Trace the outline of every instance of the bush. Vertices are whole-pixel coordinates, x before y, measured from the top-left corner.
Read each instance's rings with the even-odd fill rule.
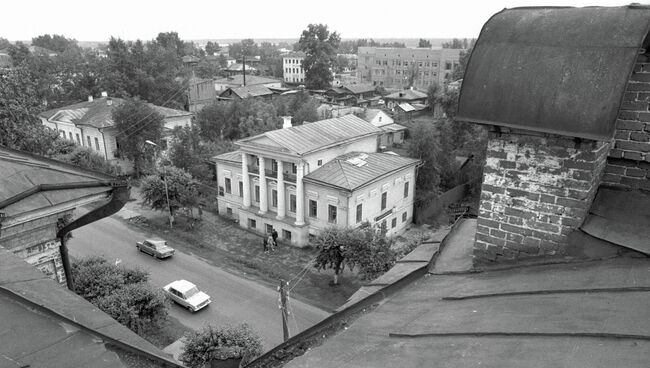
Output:
[[[168,301],[163,292],[152,287],[148,282],[148,273],[140,268],[129,269],[109,263],[105,258],[95,256],[73,261],[72,272],[74,282],[75,292],[90,302],[122,324],[136,332],[142,331],[145,326],[158,327],[160,322],[167,316]]]
[[[247,324],[241,324],[237,326],[231,326],[217,327],[210,325],[205,326],[201,331],[195,332],[191,332],[185,335],[186,344],[183,351],[179,357],[180,361],[190,368],[201,368],[207,363],[216,358],[242,357],[242,366],[251,361],[261,354],[263,350],[261,339],[257,333]]]
[[[162,290],[155,289],[146,282],[141,282],[126,285],[108,296],[97,299],[96,304],[99,308],[123,325],[136,332],[142,331],[147,327],[158,327],[160,323],[167,315],[168,300]]]

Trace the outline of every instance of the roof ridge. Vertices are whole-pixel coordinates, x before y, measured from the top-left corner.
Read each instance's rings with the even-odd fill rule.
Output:
[[[336,158],[336,160],[339,165],[347,186],[349,190],[353,189],[351,186],[347,177],[347,174],[343,167],[341,163],[341,159],[340,158]]]

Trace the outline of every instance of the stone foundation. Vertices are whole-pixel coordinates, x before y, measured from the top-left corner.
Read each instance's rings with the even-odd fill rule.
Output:
[[[512,262],[526,258],[549,256],[560,256],[566,252],[567,236],[581,225],[593,200],[606,165],[606,158],[610,147],[608,143],[523,131],[506,130],[505,132],[491,132],[488,144],[476,238],[473,253],[475,265],[497,262]]]

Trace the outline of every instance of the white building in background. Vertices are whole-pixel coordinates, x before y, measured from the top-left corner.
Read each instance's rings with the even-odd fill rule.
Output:
[[[306,55],[304,52],[294,52],[289,54],[288,54],[283,57],[283,79],[285,83],[298,84],[303,84],[305,79],[305,75],[304,70],[302,64]]]
[[[89,97],[87,101],[42,112],[39,116],[44,125],[58,132],[62,138],[70,140],[80,146],[88,147],[103,157],[108,161],[126,172],[131,170],[132,166],[128,160],[119,157],[118,149],[119,145],[115,123],[112,119],[112,113],[115,108],[123,103],[124,99],[107,97],[104,92],[100,98]],[[171,132],[176,126],[190,126],[193,113],[149,104],[153,109],[164,117],[163,134]]]
[[[239,150],[214,157],[220,194],[218,207],[221,215],[238,220],[240,226],[263,234],[275,229],[281,240],[296,246],[308,245],[310,235],[314,235],[327,226],[354,227],[365,221],[375,224],[385,223],[389,235],[401,234],[412,220],[415,185],[415,170],[420,160],[377,152],[377,142],[382,130],[354,115],[345,116],[267,132],[238,141]]]

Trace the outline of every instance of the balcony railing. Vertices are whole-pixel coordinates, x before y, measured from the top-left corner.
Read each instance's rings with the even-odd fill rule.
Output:
[[[298,177],[294,174],[288,173],[284,173],[283,176],[284,180],[286,181],[295,183]],[[265,174],[267,178],[272,178],[277,179],[278,177],[278,172],[273,170],[265,169]],[[249,174],[259,175],[259,171],[260,171],[258,166],[248,165],[248,170]]]

